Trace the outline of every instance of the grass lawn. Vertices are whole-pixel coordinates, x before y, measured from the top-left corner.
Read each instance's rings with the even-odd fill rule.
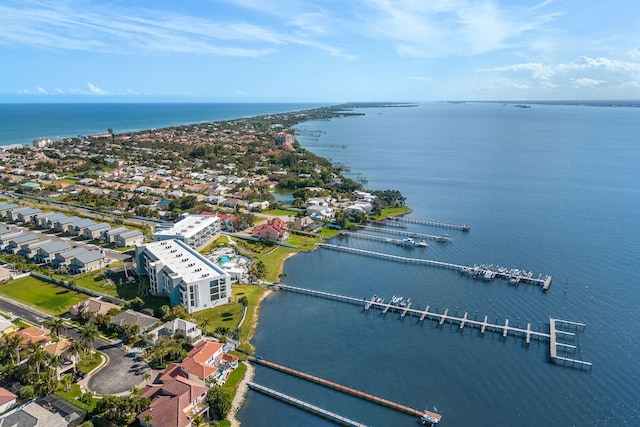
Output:
[[[380,215],[372,217],[375,218],[373,219],[380,220],[388,217],[402,215],[411,212],[411,208],[407,206],[403,206],[401,207],[391,207],[382,209],[382,211]]]
[[[88,374],[90,372],[99,365],[103,356],[99,353],[95,352],[91,355],[85,355],[80,361],[77,365],[78,371],[83,372]]]
[[[55,394],[70,403],[90,413],[95,409],[96,404],[96,400],[92,400],[90,405],[87,405],[79,401],[78,399],[82,394],[79,384],[72,384],[69,392],[61,391],[57,391]]]
[[[300,251],[299,249],[278,246],[270,252],[256,257],[265,264],[266,271],[265,280],[273,282],[276,282],[280,280],[278,276],[281,272],[282,266],[285,260],[289,255],[294,254]]]
[[[257,302],[262,289],[255,285],[246,285],[232,284],[233,298],[231,303],[193,313],[193,317],[198,325],[203,319],[207,319],[209,323],[206,328],[207,332],[212,333],[217,327],[227,327],[233,332],[242,318],[243,308],[242,304],[235,302],[243,296],[247,297],[249,303],[246,317],[240,330],[239,337],[240,341],[248,336],[249,328],[253,318],[253,308]]]
[[[85,295],[51,283],[43,281],[31,276],[16,280],[12,280],[0,286],[0,294],[24,303],[30,305],[35,306],[45,311],[55,315],[60,315],[68,311],[69,307],[87,298]]]
[[[271,210],[268,210],[260,212],[263,214],[269,215],[286,217],[293,216],[293,217],[297,216],[297,212],[288,210],[280,209],[275,209]]]

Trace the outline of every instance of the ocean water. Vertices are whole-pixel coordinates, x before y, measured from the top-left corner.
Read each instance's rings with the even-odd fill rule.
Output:
[[[410,249],[368,240],[336,238],[332,243],[383,252],[470,265],[487,262],[554,276],[549,293],[534,285],[511,286],[505,281],[480,282],[451,271],[369,258],[322,249],[290,258],[284,268],[288,284],[358,297],[403,295],[423,307],[488,318],[548,331],[549,317],[585,322],[587,326],[572,342],[580,349],[567,355],[594,363],[591,371],[549,364],[548,344],[501,336],[428,321],[371,311],[353,305],[280,291],[264,301],[254,342],[257,354],[269,360],[419,409],[439,409],[443,426],[640,426],[640,365],[638,361],[640,289],[636,272],[640,253],[640,109],[580,105],[534,104],[528,109],[495,103],[428,103],[416,107],[362,109],[364,116],[299,124],[301,144],[320,155],[345,164],[368,178],[369,189],[399,189],[415,212],[410,216],[471,225],[470,233],[411,224],[407,230],[432,234],[448,233],[453,241],[444,245],[433,241],[427,249]],[[371,426],[417,426],[419,419],[258,366],[255,381]],[[252,391],[238,415],[244,426],[328,426],[332,423]],[[324,146],[348,144],[345,149]]]
[[[126,132],[204,122],[215,121],[300,110],[319,106],[318,104],[302,103],[150,103],[143,104],[135,103],[95,103],[91,104],[75,103],[53,104],[49,103],[31,104],[20,104],[0,103],[0,146],[15,144],[30,145],[37,137],[45,137],[57,140],[67,137],[104,133],[110,128],[116,133]]]

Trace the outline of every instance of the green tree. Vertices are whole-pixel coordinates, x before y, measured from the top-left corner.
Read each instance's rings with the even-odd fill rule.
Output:
[[[35,367],[38,375],[40,374],[40,370],[48,358],[47,354],[41,346],[36,345],[31,352],[29,356],[29,360],[28,361],[30,365]]]
[[[82,326],[80,333],[80,339],[82,343],[86,345],[89,349],[91,356],[93,353],[93,348],[95,341],[98,337],[99,333],[98,329],[94,323],[90,322]]]
[[[42,324],[50,330],[53,336],[58,337],[67,330],[63,319],[57,317],[46,321]]]
[[[219,386],[214,386],[209,389],[207,393],[207,401],[210,407],[218,416],[218,418],[222,419],[226,418],[231,408],[232,402],[232,398],[230,393],[228,390],[220,388]]]

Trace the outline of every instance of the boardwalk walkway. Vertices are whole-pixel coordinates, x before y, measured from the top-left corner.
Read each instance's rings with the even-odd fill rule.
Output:
[[[405,307],[380,301],[376,295],[370,298],[358,298],[282,284],[278,284],[274,288],[334,300],[346,302],[364,307],[364,311],[375,309],[381,309],[383,314],[390,312],[400,313],[401,319],[407,315],[418,317],[420,323],[427,319],[435,321],[441,326],[447,323],[458,326],[461,331],[467,327],[478,328],[483,336],[487,331],[499,334],[506,339],[509,335],[524,339],[526,344],[530,344],[532,337],[542,341],[549,341],[549,359],[553,364],[560,360],[566,365],[585,367],[591,367],[591,363],[576,359],[558,355],[558,347],[562,350],[576,350],[576,346],[557,341],[557,333],[572,337],[575,333],[558,329],[557,324],[560,324],[577,328],[585,328],[585,324],[571,321],[549,318],[549,333],[532,330],[531,323],[527,323],[525,328],[520,327],[519,324],[513,325],[509,323],[509,318],[505,319],[504,324],[498,323],[497,318],[495,322],[489,322],[487,314],[481,320],[477,320],[477,312],[472,320],[466,311],[461,317],[457,315],[457,309],[455,315],[451,315],[447,307],[442,314],[431,310],[428,304],[423,311],[419,307],[411,309],[411,304]]]
[[[275,390],[253,382],[248,382],[249,388],[279,400],[307,411],[331,421],[337,424],[350,427],[366,427],[366,425],[319,407]]]
[[[421,417],[426,413],[434,419],[440,420],[441,415],[430,411],[421,411],[371,394],[349,387],[300,371],[257,357],[249,356],[247,360],[293,376],[333,389],[371,402],[397,410],[397,411]]]
[[[552,276],[548,275],[542,278],[541,274],[537,279],[533,277],[532,273],[514,269],[494,269],[493,267],[475,266],[467,266],[439,261],[426,259],[406,257],[361,249],[344,246],[325,243],[317,245],[323,248],[377,258],[385,259],[393,261],[413,264],[417,264],[449,269],[475,277],[485,277],[507,279],[515,284],[524,283],[529,283],[542,286],[544,291],[548,290],[552,281]]]
[[[387,219],[387,221],[392,221],[404,223],[410,223],[430,226],[446,228],[457,229],[467,232],[470,230],[470,226],[466,224],[462,225],[442,222],[410,217],[402,216],[400,217],[392,217]]]

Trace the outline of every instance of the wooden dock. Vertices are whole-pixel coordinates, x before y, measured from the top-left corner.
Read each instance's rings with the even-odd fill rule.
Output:
[[[392,221],[404,223],[410,223],[431,226],[444,228],[455,229],[461,230],[467,232],[470,230],[470,226],[465,224],[464,225],[448,223],[430,220],[402,216],[400,217],[395,217],[387,218],[387,221],[391,222]]]
[[[438,422],[440,421],[442,415],[429,411],[421,411],[371,394],[349,387],[300,371],[272,362],[265,360],[260,357],[248,356],[250,362],[256,363],[270,368],[326,387],[384,406],[401,412],[420,417],[426,413]]]
[[[495,269],[489,266],[467,266],[439,261],[426,259],[406,257],[361,249],[344,246],[325,243],[321,243],[317,245],[323,248],[366,256],[399,262],[424,265],[454,270],[460,273],[477,278],[482,278],[487,274],[493,278],[506,279],[515,284],[524,283],[542,286],[543,291],[548,291],[552,281],[552,276],[548,275],[543,278],[541,274],[537,279],[529,272],[513,269]]]
[[[580,328],[584,329],[586,325],[582,323],[551,318],[549,320],[549,333],[532,330],[529,321],[525,328],[511,325],[509,319],[505,319],[504,324],[500,324],[497,320],[493,323],[489,322],[486,314],[482,320],[477,320],[477,312],[474,319],[469,318],[467,311],[461,317],[449,314],[449,308],[445,308],[444,312],[431,311],[428,304],[423,311],[418,308],[404,307],[388,303],[375,301],[376,296],[369,299],[365,298],[358,298],[282,284],[278,284],[275,288],[298,293],[355,304],[365,308],[365,310],[378,309],[385,314],[390,311],[395,311],[401,313],[401,319],[407,315],[418,317],[420,322],[429,319],[438,322],[438,326],[443,326],[447,323],[458,326],[459,331],[465,328],[478,328],[483,336],[487,330],[499,334],[506,339],[509,335],[524,339],[526,344],[530,344],[532,336],[540,341],[549,341],[549,361],[554,364],[560,361],[569,366],[591,367],[592,363],[581,360],[558,355],[558,347],[564,352],[568,349],[576,351],[578,346],[557,341],[557,335],[574,336],[574,332],[558,329],[558,324],[577,329]]]
[[[443,243],[449,242],[453,240],[453,239],[446,235],[435,235],[420,233],[411,232],[400,230],[394,229],[384,228],[368,225],[359,225],[359,228],[369,231],[373,231],[388,234],[400,236],[408,238],[414,238],[426,240],[432,240]]]
[[[420,247],[420,245],[412,244],[408,244],[401,239],[399,239],[370,234],[354,232],[345,231],[341,231],[339,234],[342,236],[352,237],[354,238],[375,241],[394,244],[398,246],[409,247]],[[422,246],[426,245],[425,241]]]
[[[366,427],[366,425],[319,407],[275,390],[250,381],[247,384],[249,388],[271,397],[319,416],[340,425],[350,427]]]

